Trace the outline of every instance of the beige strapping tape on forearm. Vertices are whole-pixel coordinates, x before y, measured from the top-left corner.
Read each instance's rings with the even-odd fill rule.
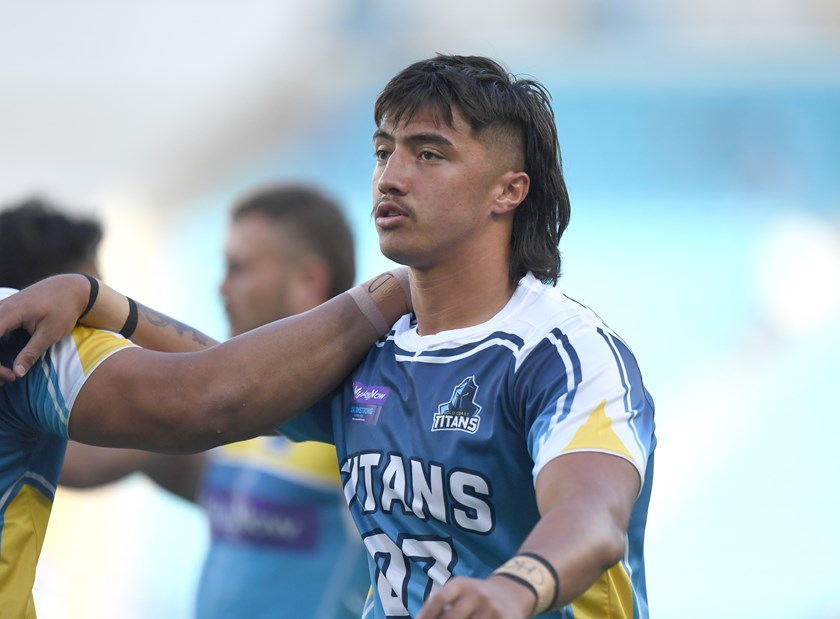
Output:
[[[554,607],[559,595],[559,581],[556,571],[546,559],[534,553],[519,553],[495,570],[492,574],[506,577],[512,579],[529,588],[535,597],[535,602],[531,615],[538,615]]]
[[[388,333],[391,325],[386,321],[382,313],[372,298],[371,294],[361,286],[356,286],[347,291],[362,312],[380,336]],[[409,276],[407,268],[399,268],[387,272],[400,284],[406,299],[409,311],[413,308],[412,307]]]

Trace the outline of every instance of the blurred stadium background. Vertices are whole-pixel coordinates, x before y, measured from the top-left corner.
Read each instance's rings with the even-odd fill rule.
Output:
[[[840,618],[835,559],[840,551],[837,441],[840,431],[838,396],[840,329],[840,2],[836,0],[624,0],[416,1],[314,0],[303,3],[250,0],[112,2],[40,0],[0,4],[0,206],[36,193],[103,218],[107,229],[102,259],[106,279],[118,288],[221,339],[227,332],[216,288],[222,276],[221,250],[231,198],[259,183],[287,179],[313,180],[344,203],[357,235],[360,280],[384,268],[369,215],[373,99],[390,76],[410,62],[440,52],[487,54],[545,82],[553,95],[574,217],[564,239],[564,290],[592,306],[631,343],[657,403],[659,451],[648,533],[647,564],[652,616],[659,618]],[[188,618],[208,531],[199,510],[136,478],[93,492],[59,492],[39,568],[36,596],[40,618]]]

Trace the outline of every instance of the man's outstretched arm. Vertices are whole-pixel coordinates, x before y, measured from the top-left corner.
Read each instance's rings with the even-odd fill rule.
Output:
[[[70,421],[70,438],[96,445],[129,447],[175,453],[200,451],[213,446],[269,432],[330,391],[352,370],[368,349],[409,306],[403,286],[393,273],[385,273],[309,311],[259,328],[212,347],[189,353],[162,353],[133,347],[113,354],[89,377],[74,405]],[[27,298],[35,296],[31,292],[10,307],[0,304],[0,334],[22,326],[34,331],[28,346],[35,353],[69,328],[67,318],[56,317],[55,300],[52,309],[42,307],[44,301],[31,301],[40,317],[27,323]],[[126,298],[116,292],[109,302],[107,295],[95,303],[83,321],[96,327],[118,330],[128,314]],[[165,341],[192,340],[192,334],[182,330],[173,335],[171,325],[156,326],[138,320],[137,335],[166,333]],[[81,313],[87,302],[87,290],[70,291],[68,304]],[[199,343],[183,344],[200,350]]]

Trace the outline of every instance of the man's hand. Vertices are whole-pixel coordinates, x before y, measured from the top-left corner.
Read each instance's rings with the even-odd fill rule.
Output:
[[[505,577],[494,576],[487,579],[456,577],[449,580],[445,586],[430,596],[417,616],[418,619],[525,619],[531,616],[535,601],[533,594],[525,587]]]
[[[16,329],[24,329],[32,336],[14,360],[12,368],[0,367],[0,382],[14,380],[25,375],[47,349],[72,331],[80,314],[85,310],[90,292],[90,285],[84,276],[73,274],[52,276],[0,301],[0,337]]]

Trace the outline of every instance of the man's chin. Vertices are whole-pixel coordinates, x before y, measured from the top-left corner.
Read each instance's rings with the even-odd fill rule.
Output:
[[[402,266],[413,267],[416,260],[412,259],[412,254],[391,245],[380,238],[380,250],[383,256],[389,260]]]

